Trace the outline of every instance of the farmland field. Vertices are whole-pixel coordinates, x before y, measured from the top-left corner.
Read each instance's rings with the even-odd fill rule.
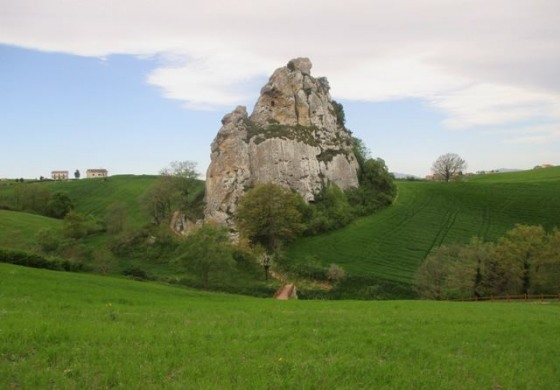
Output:
[[[268,389],[272,388],[339,389],[371,388],[386,389],[554,389],[560,381],[557,361],[560,339],[556,336],[560,314],[560,303],[462,303],[415,301],[280,301],[207,293],[155,284],[82,274],[47,271],[0,264],[0,376],[3,388],[143,388]]]
[[[410,283],[417,268],[433,247],[454,242],[465,243],[475,236],[488,240],[496,240],[517,223],[541,225],[548,230],[560,225],[560,167],[531,171],[478,176],[456,183],[424,182],[398,182],[398,197],[394,205],[374,215],[360,219],[340,230],[328,234],[300,239],[289,249],[287,257],[296,262],[305,262],[312,256],[327,266],[332,263],[340,265],[351,274],[373,276],[399,282]]]

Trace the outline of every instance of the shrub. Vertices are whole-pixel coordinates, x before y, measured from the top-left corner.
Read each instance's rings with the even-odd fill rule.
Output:
[[[17,251],[0,249],[0,262],[35,268],[40,268],[54,270],[77,272],[90,270],[84,264],[64,259],[49,259],[39,255],[21,251]]]

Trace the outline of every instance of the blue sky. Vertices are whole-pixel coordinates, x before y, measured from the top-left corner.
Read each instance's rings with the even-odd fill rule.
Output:
[[[333,98],[344,104],[348,127],[367,144],[374,157],[382,157],[392,171],[423,176],[429,173],[432,162],[441,154],[455,151],[467,161],[470,171],[504,168],[528,169],[540,163],[560,164],[560,27],[556,20],[560,10],[558,1],[472,0],[451,6],[438,0],[393,1],[321,1],[273,3],[240,0],[233,10],[214,0],[199,2],[164,0],[155,4],[137,0],[123,0],[119,2],[0,0],[0,117],[0,178],[49,176],[51,170],[105,168],[112,174],[155,174],[173,160],[195,160],[202,175],[210,162],[210,144],[221,126],[220,119],[239,105],[246,105],[250,112],[269,74],[292,58],[306,55],[313,63],[312,75],[328,77]]]

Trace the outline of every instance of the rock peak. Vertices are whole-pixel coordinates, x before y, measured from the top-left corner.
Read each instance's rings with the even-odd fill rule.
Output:
[[[297,58],[289,61],[286,66],[276,69],[263,89],[250,116],[244,107],[239,106],[231,113],[224,116],[221,128],[212,144],[211,163],[207,171],[206,186],[206,219],[232,226],[237,203],[247,189],[259,183],[276,183],[293,189],[300,193],[305,200],[312,201],[325,185],[332,183],[343,189],[358,186],[357,170],[358,165],[352,149],[353,145],[351,135],[340,121],[341,106],[331,100],[327,78],[315,78],[310,75],[312,64],[308,58]]]
[[[310,71],[312,67],[312,64],[309,58],[301,57],[299,58],[293,59],[288,62],[287,67],[289,70],[294,71],[299,71],[304,74],[310,75]]]

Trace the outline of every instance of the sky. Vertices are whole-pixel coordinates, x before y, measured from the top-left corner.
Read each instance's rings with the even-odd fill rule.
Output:
[[[251,112],[261,89],[274,70],[296,57],[310,57],[313,77],[328,77],[332,98],[344,104],[348,128],[368,146],[372,156],[384,159],[390,171],[420,176],[428,175],[433,162],[444,153],[456,153],[466,160],[470,172],[503,168],[528,169],[540,164],[560,165],[560,2],[556,0],[284,0],[280,2],[241,0],[231,3],[214,0],[95,0],[0,0],[0,178],[28,178],[49,177],[52,170],[82,171],[91,168],[106,168],[110,174],[156,174],[173,161],[194,161],[203,177],[210,162],[210,144],[221,126],[221,118],[241,104]]]

